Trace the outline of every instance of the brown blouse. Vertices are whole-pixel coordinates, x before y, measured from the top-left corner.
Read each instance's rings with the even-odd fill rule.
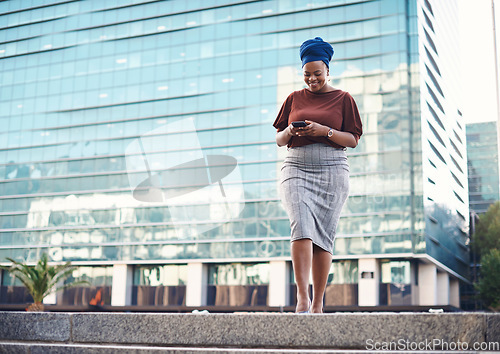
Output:
[[[362,134],[362,124],[357,106],[351,95],[347,92],[337,89],[323,93],[314,93],[307,89],[304,89],[294,92],[289,95],[282,106],[280,111],[273,125],[279,131],[285,130],[292,121],[299,121],[310,120],[337,130],[352,133],[357,141]],[[324,143],[336,148],[344,148],[325,137],[292,136],[287,147],[295,147],[318,143]]]

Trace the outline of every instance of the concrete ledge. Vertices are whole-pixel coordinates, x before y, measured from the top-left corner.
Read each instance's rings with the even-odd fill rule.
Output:
[[[0,339],[14,340],[43,341],[66,342],[70,341],[70,333],[71,329],[70,318],[71,314],[39,313],[15,312],[0,312]]]
[[[249,347],[364,349],[369,339],[375,342],[388,342],[402,339],[417,342],[438,338],[449,342],[458,340],[469,343],[485,342],[486,326],[484,315],[464,314],[397,314],[338,314],[316,315],[274,314],[221,314],[199,315],[173,314],[169,315],[139,314],[73,314],[73,338],[74,342],[101,343],[138,343],[171,345]]]
[[[369,343],[396,342],[400,341],[413,343],[430,342],[437,340],[448,343],[467,343],[469,348],[473,348],[474,343],[491,342],[500,342],[500,314],[472,313],[445,313],[439,314],[417,313],[339,313],[319,315],[306,315],[267,313],[223,314],[173,314],[89,313],[48,313],[0,312],[0,340],[50,342],[62,342],[74,344],[141,345],[160,347],[244,348],[265,348],[350,349],[365,350]]]
[[[500,342],[500,314],[487,314],[486,317],[487,324],[486,341],[491,342]]]

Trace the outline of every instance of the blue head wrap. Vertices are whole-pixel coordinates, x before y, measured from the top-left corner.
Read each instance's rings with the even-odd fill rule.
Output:
[[[329,43],[324,41],[319,37],[315,37],[314,39],[306,40],[300,47],[300,56],[302,63],[302,68],[307,62],[318,61],[323,61],[329,69],[329,63],[334,53],[333,47]]]

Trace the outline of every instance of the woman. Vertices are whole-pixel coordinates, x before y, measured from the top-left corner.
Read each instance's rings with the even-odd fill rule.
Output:
[[[277,130],[276,141],[279,146],[288,145],[288,153],[283,164],[280,189],[281,199],[291,222],[291,255],[297,287],[297,300],[296,313],[323,313],[323,299],[331,263],[336,229],[342,208],[348,196],[349,184],[349,168],[345,151],[347,147],[355,148],[362,133],[362,126],[358,110],[355,102],[349,93],[334,88],[327,83],[329,74],[329,63],[334,52],[332,46],[317,37],[306,41],[300,46],[300,57],[302,62],[303,74],[307,88],[291,93],[283,104],[274,125]],[[311,302],[309,295],[309,277],[312,269],[313,295]],[[292,122],[306,121],[304,127],[294,127]]]

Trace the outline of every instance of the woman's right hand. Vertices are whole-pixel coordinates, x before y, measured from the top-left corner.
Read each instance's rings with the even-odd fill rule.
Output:
[[[276,141],[278,146],[282,146],[287,145],[292,136],[296,135],[299,128],[295,128],[290,124],[288,127],[281,131],[276,134]]]
[[[298,128],[296,128],[291,124],[284,130],[287,130],[288,135],[290,135],[290,137],[296,135],[297,133]]]

